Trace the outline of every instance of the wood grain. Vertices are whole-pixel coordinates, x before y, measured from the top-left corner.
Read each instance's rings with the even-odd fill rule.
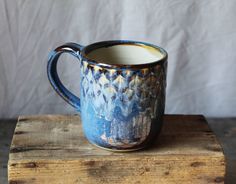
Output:
[[[79,116],[46,115],[48,116],[30,116],[20,117],[16,127],[10,151],[10,159],[8,164],[9,176],[9,183],[14,184],[41,183],[69,183],[130,183],[128,184],[146,183],[224,183],[225,167],[225,158],[220,145],[217,141],[215,136],[210,129],[204,117],[199,115],[190,116],[192,115],[169,115],[165,116],[163,129],[161,134],[152,147],[144,150],[128,153],[115,153],[106,151],[89,144],[82,134],[81,125]]]

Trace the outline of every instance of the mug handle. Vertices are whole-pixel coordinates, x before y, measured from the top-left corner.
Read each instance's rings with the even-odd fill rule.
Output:
[[[47,72],[48,78],[52,86],[57,93],[67,102],[75,108],[80,112],[81,111],[80,106],[80,98],[76,96],[72,93],[64,86],[59,78],[57,71],[57,63],[59,58],[62,53],[68,53],[74,56],[78,59],[81,60],[81,51],[84,47],[84,46],[74,43],[67,43],[63,45],[58,47],[50,53],[48,60],[47,68]]]

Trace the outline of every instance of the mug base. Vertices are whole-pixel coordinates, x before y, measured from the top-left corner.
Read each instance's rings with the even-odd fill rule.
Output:
[[[132,148],[128,149],[130,148],[126,149],[115,149],[103,147],[98,145],[94,143],[89,141],[92,145],[96,147],[107,151],[120,153],[131,152],[140,150],[145,148],[147,146],[144,146],[136,148]]]

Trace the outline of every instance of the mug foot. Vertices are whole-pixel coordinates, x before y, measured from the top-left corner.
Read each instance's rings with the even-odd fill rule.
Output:
[[[122,153],[129,152],[137,151],[145,148],[147,146],[144,146],[136,148],[132,148],[122,149],[108,148],[100,146],[92,142],[90,142],[92,145],[96,147],[107,151],[114,152]]]

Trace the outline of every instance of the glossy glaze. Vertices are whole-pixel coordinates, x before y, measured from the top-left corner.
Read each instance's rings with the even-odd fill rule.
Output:
[[[107,47],[116,44],[141,44],[138,42],[113,41],[111,42],[103,42],[94,44],[81,49],[80,47],[72,48],[72,54],[79,58],[81,61],[80,101],[69,93],[66,93],[63,85],[52,77],[53,73],[55,74],[56,70],[48,70],[49,78],[54,88],[60,95],[81,112],[84,133],[89,141],[101,147],[114,150],[132,150],[142,148],[153,140],[158,134],[161,128],[162,122],[162,117],[164,113],[165,101],[166,72],[167,66],[167,53],[161,60],[151,63],[140,65],[111,65],[92,60],[86,56],[86,53],[96,48]],[[59,58],[55,54],[51,58],[52,61]],[[141,43],[145,48],[145,43]],[[160,47],[154,47],[156,50]],[[49,61],[49,64],[54,62]]]

